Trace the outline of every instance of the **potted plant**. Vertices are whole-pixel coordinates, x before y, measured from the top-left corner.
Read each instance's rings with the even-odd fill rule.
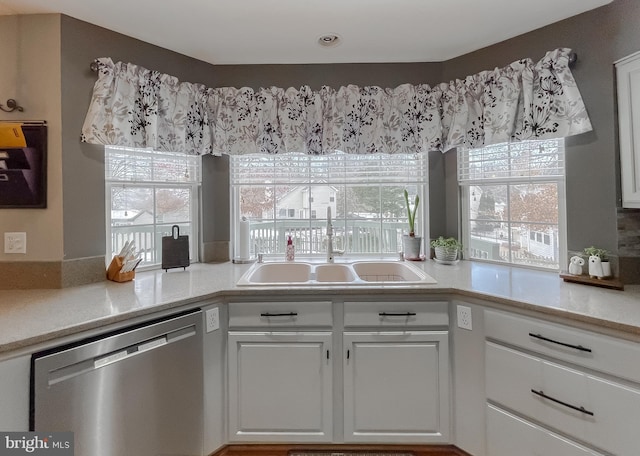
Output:
[[[588,257],[589,271],[589,275],[592,277],[603,278],[611,276],[611,266],[607,256],[609,252],[607,250],[591,246],[584,249],[584,254]]]
[[[434,249],[436,260],[444,262],[453,262],[458,259],[460,251],[462,248],[462,244],[456,238],[452,237],[445,238],[443,235],[437,238],[432,240],[430,244]]]
[[[405,259],[414,260],[420,260],[420,255],[422,239],[421,236],[415,236],[415,219],[420,199],[418,195],[415,196],[413,207],[410,206],[408,190],[404,189],[404,197],[408,216],[409,232],[407,235],[403,235],[403,251]]]

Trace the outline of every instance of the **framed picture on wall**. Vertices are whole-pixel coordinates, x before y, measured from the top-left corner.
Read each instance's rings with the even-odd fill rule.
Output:
[[[47,182],[46,178],[47,170],[46,166],[47,156],[47,128],[45,122],[0,122],[0,208],[47,208]]]

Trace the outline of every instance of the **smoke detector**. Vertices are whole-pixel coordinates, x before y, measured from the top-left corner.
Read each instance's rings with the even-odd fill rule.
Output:
[[[318,42],[321,46],[326,47],[333,47],[338,45],[341,41],[341,39],[339,35],[335,34],[325,34],[327,35],[323,35],[318,38]]]

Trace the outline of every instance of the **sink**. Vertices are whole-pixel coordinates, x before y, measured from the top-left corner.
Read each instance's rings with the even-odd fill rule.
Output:
[[[239,286],[280,286],[347,285],[422,284],[433,284],[437,282],[422,270],[408,263],[395,261],[355,261],[357,262],[339,263],[281,262],[267,263],[257,263],[251,266],[236,284]]]
[[[370,282],[411,282],[422,281],[429,277],[426,273],[414,267],[409,266],[405,263],[395,262],[383,262],[378,261],[374,262],[361,262],[353,263],[353,268],[355,272],[363,281]]]
[[[356,276],[352,268],[345,264],[323,264],[315,267],[316,281],[321,282],[352,282],[356,280]]]
[[[247,278],[250,282],[259,284],[276,283],[286,283],[293,282],[297,283],[309,281],[311,276],[311,265],[306,263],[290,263],[269,263],[259,264],[257,268],[252,267],[248,272],[252,272]]]

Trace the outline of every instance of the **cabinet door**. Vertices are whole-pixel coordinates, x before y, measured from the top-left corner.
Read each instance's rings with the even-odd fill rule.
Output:
[[[640,53],[636,53],[616,63],[617,71],[618,105],[620,153],[623,207],[634,208],[640,208],[640,127],[637,120],[640,115]]]
[[[447,442],[449,437],[449,386],[448,363],[448,333],[444,331],[417,332],[344,332],[344,412],[345,442],[422,443]]]
[[[554,434],[491,405],[487,405],[487,456],[494,456],[600,456],[600,454],[558,435]]]
[[[280,333],[230,332],[228,340],[229,398],[229,422],[230,440],[234,442],[248,441],[325,442],[332,440],[332,373],[330,356],[331,332],[284,332]]]
[[[29,431],[29,393],[31,362],[31,355],[25,355],[20,357],[7,359],[0,361],[0,429],[3,431]]]

